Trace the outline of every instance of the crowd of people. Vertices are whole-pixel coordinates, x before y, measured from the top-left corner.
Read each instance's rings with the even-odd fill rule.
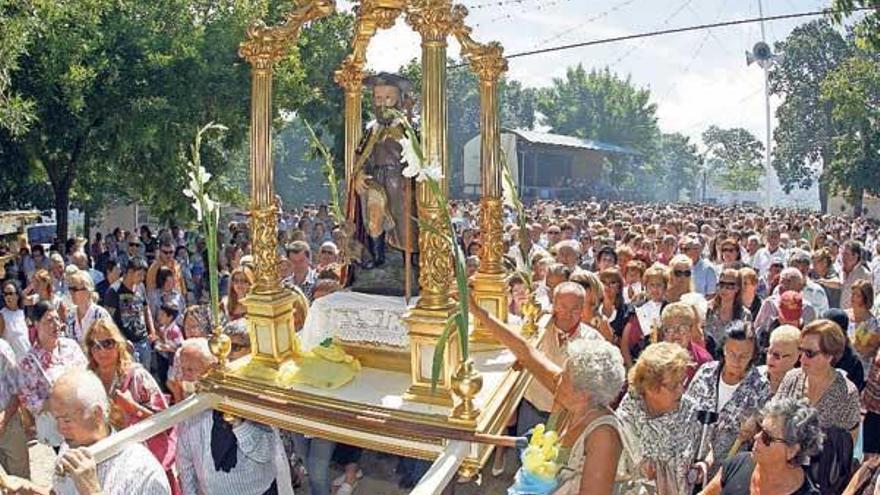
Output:
[[[554,420],[563,448],[560,493],[756,494],[875,493],[880,455],[880,297],[880,227],[869,220],[797,211],[704,205],[537,201],[528,205],[521,219],[512,208],[505,209],[504,241],[511,319],[502,323],[472,303],[472,311],[536,378],[509,424],[513,434],[526,437],[535,425]],[[28,442],[34,439],[54,448],[60,459],[54,493],[199,494],[287,494],[301,477],[312,495],[347,495],[355,492],[360,474],[356,457],[329,441],[283,432],[249,421],[230,422],[210,411],[97,465],[84,448],[193,394],[194,384],[215,362],[205,339],[217,324],[232,338],[232,360],[250,353],[243,300],[255,279],[247,222],[230,222],[221,235],[218,263],[222,301],[220,321],[214,321],[207,305],[206,244],[197,233],[170,226],[155,234],[145,225],[136,233],[120,230],[43,246],[20,239],[0,246],[0,255],[12,254],[0,271],[3,295],[0,313],[0,465],[19,482],[18,493],[48,493],[49,488],[29,483]],[[344,234],[322,205],[282,211],[279,221],[279,269],[283,284],[310,302],[342,289],[340,249]],[[458,202],[450,209],[471,273],[478,271],[482,244],[477,203]],[[545,313],[537,343],[521,338],[517,324],[532,297]],[[412,486],[425,466],[401,461],[401,487]],[[508,472],[505,452],[498,448],[491,473]],[[343,465],[342,474],[332,482],[329,467],[333,457]]]

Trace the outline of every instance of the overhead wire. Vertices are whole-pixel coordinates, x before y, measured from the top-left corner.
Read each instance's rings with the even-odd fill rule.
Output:
[[[475,28],[487,23],[494,23],[521,16],[526,13],[539,12],[560,4],[572,1],[573,0],[550,0],[548,2],[515,12],[511,12],[497,16],[491,19],[474,24],[473,27]]]
[[[734,20],[715,23],[695,25],[628,35],[618,36],[562,45],[540,49],[519,52],[508,55],[504,58],[509,59],[519,58],[579,48],[630,40],[660,36],[707,29],[757,23],[763,21],[773,21],[827,15],[837,12],[831,9],[825,9],[816,11],[803,12]],[[874,7],[857,7],[851,10],[855,12],[874,10]],[[459,63],[447,67],[451,69],[465,67],[466,63]]]
[[[647,41],[647,38],[642,38],[638,43],[630,47],[621,55],[612,62],[606,65],[610,68],[615,66],[627,58],[637,50],[642,48]],[[676,9],[662,21],[661,26],[666,26],[688,6],[694,0],[684,0],[677,9]]]
[[[536,46],[540,46],[553,41],[563,38],[569,34],[584,27],[586,25],[599,20],[635,2],[637,0],[624,0],[609,8],[584,20],[554,35],[539,42]]]

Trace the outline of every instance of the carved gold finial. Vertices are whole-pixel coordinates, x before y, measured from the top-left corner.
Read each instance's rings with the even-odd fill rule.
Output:
[[[422,36],[423,41],[444,41],[453,30],[455,19],[451,0],[412,0],[407,11],[406,21],[412,28]]]
[[[244,58],[256,68],[265,69],[269,67],[277,60],[283,57],[289,46],[296,43],[302,26],[306,23],[329,15],[335,11],[335,0],[311,0],[287,14],[284,24],[278,26],[268,27],[264,22],[257,20],[250,24],[246,32],[247,40],[241,43],[239,49],[239,55]]]
[[[451,418],[460,421],[471,422],[477,419],[480,414],[480,410],[474,403],[474,399],[481,390],[483,385],[483,378],[479,371],[476,369],[473,361],[469,359],[462,361],[451,379],[452,391],[461,401],[452,411]]]

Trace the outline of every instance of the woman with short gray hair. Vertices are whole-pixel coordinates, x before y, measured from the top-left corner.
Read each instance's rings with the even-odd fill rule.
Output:
[[[563,366],[559,366],[546,355],[521,337],[519,333],[496,319],[472,299],[469,308],[477,320],[486,326],[499,341],[512,351],[524,368],[530,371],[539,383],[553,392],[553,412],[559,414],[556,429],[559,436],[560,452],[557,460],[563,467],[558,476],[559,485],[554,495],[609,495],[622,492],[623,484],[632,480],[639,461],[636,453],[623,426],[610,406],[617,398],[624,385],[625,373],[623,359],[618,348],[602,339],[574,338],[567,344]]]
[[[811,483],[802,465],[821,450],[823,438],[817,411],[807,401],[783,397],[776,397],[766,405],[762,412],[763,419],[758,425],[753,451],[741,453],[726,461],[719,472],[700,495],[719,495],[758,493],[768,493],[788,495],[819,495],[819,490]]]

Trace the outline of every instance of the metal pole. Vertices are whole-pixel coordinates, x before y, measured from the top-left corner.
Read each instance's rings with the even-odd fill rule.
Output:
[[[771,154],[772,140],[771,117],[769,80],[769,68],[772,62],[771,60],[767,60],[761,64],[764,73],[765,112],[766,122],[766,139],[765,160],[764,197],[766,206],[771,206],[772,170]],[[760,23],[761,35],[762,42],[766,43],[766,34],[765,23],[762,19]],[[763,19],[764,15],[763,10],[762,0],[758,0],[759,17]]]

